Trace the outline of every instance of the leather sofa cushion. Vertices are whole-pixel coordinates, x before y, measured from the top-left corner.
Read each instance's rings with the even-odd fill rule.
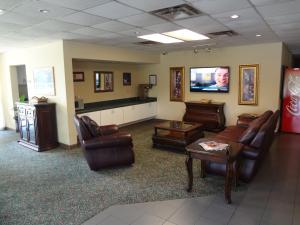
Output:
[[[86,149],[91,149],[110,148],[116,147],[120,148],[122,146],[132,146],[132,138],[130,134],[122,133],[118,133],[118,134],[102,136],[99,136],[86,141],[84,143]]]
[[[225,130],[221,132],[216,135],[216,138],[224,139],[229,141],[238,142],[238,141],[240,138],[240,137],[246,129],[247,128],[235,126],[227,126]]]
[[[87,116],[82,116],[81,118],[83,122],[93,137],[95,137],[99,136],[98,125],[95,121],[91,119]]]
[[[251,148],[246,146],[245,146],[242,153],[243,157],[251,159],[257,159],[259,157],[260,153],[260,149]]]
[[[273,112],[269,110],[265,112],[261,115],[261,116],[251,122],[248,127],[243,133],[240,137],[238,141],[239,142],[248,145],[253,139],[259,130],[262,125],[273,113]]]

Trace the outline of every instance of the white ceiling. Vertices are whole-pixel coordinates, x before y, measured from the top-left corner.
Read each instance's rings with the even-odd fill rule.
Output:
[[[0,7],[4,12],[0,17],[0,52],[21,47],[28,47],[61,39],[78,41],[98,44],[152,51],[169,51],[195,48],[195,46],[202,47],[208,46],[217,47],[283,41],[294,54],[300,54],[300,0],[0,0]],[[186,28],[204,34],[227,30],[234,30],[239,36],[228,36],[216,37],[203,41],[197,41],[172,44],[162,44],[151,46],[144,46],[136,43],[142,41],[135,36],[157,32],[161,33]],[[164,20],[149,13],[151,11],[186,3],[200,10],[203,14],[197,17],[173,21]],[[234,14],[239,14],[240,18],[234,20],[229,17]],[[40,13],[41,9],[48,9],[49,13]],[[256,37],[256,34],[261,34],[261,37]]]

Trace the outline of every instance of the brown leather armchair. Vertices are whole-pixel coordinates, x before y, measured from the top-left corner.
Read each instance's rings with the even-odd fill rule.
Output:
[[[78,135],[81,146],[84,152],[85,157],[89,166],[91,170],[98,170],[102,168],[113,166],[126,165],[130,165],[134,163],[134,156],[132,139],[130,134],[119,132],[117,125],[98,126],[96,122],[86,116],[79,117],[75,115],[74,119],[75,125]]]

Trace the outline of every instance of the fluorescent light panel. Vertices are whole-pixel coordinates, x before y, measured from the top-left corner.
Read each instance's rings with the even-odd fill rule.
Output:
[[[179,30],[163,33],[165,35],[182,40],[187,41],[204,40],[210,39],[210,38],[204,35],[191,31],[187,29],[183,29]]]
[[[168,44],[169,43],[177,43],[182,42],[184,41],[171,37],[156,33],[154,34],[145,35],[141,36],[138,36],[138,38],[140,38],[152,41]]]

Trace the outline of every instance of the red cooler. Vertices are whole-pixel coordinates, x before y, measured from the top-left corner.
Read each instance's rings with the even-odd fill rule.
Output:
[[[285,71],[283,84],[282,101],[282,106],[281,127],[281,131],[285,132],[300,133],[300,68],[287,68]]]

